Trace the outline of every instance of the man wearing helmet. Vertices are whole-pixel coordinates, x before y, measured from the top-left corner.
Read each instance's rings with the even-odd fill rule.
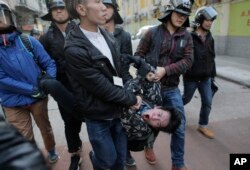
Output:
[[[65,38],[69,31],[73,29],[77,25],[72,21],[70,20],[68,12],[65,8],[65,4],[63,0],[50,0],[47,5],[49,12],[45,15],[40,18],[47,21],[51,21],[51,24],[46,33],[40,37],[40,41],[43,45],[52,58],[56,61],[57,69],[57,80],[61,82],[67,89],[70,93],[73,90],[69,83],[65,70],[66,63],[63,50],[64,46]],[[80,138],[79,134],[81,130],[82,121],[77,119],[74,115],[78,113],[68,111],[63,106],[58,103],[59,110],[65,125],[65,134],[69,153],[71,153],[71,163],[69,169],[72,170],[78,169],[82,159],[81,159],[80,155],[82,146],[82,142]]]
[[[127,80],[132,78],[129,73],[128,71],[129,69],[129,64],[128,60],[126,56],[128,55],[132,55],[132,46],[131,37],[129,33],[127,32],[120,26],[117,24],[123,24],[123,20],[120,15],[118,11],[119,11],[119,7],[116,1],[116,0],[105,0],[102,2],[106,5],[107,9],[107,13],[106,18],[107,20],[105,25],[103,25],[104,28],[114,36],[117,44],[118,49],[120,52],[122,56],[123,65],[124,70],[127,70],[126,75],[125,73],[123,81],[126,82]]]
[[[191,12],[191,7],[192,3],[188,0],[172,0],[162,16],[158,20],[163,23],[148,30],[143,37],[140,42],[134,55],[140,56],[145,58],[147,62],[156,67],[155,76],[155,81],[160,81],[162,88],[163,106],[169,106],[179,109],[181,120],[181,124],[174,134],[172,136],[171,143],[172,165],[172,170],[186,170],[184,159],[185,120],[184,109],[181,95],[178,87],[180,75],[184,73],[192,65],[193,49],[192,50],[193,44],[191,35],[187,31],[185,27],[189,27],[189,21],[188,17]],[[152,141],[150,146],[145,147],[145,154],[146,158],[150,164],[156,164],[156,159],[153,150],[153,145],[154,141]]]
[[[211,86],[212,80],[216,75],[215,59],[214,40],[210,31],[213,21],[216,19],[217,13],[213,7],[209,6],[210,7],[203,7],[197,10],[194,21],[192,24],[193,30],[191,34],[193,38],[194,46],[194,61],[192,66],[186,73],[183,78],[184,82],[184,88],[183,101],[184,105],[190,102],[194,93],[197,88],[201,96],[201,106],[199,120],[199,126],[197,130],[201,133],[206,137],[211,139],[214,138],[214,133],[206,127],[208,125],[210,110],[211,112],[212,98],[212,91]]]
[[[132,78],[128,71],[129,71],[129,62],[127,56],[127,55],[131,55],[132,57],[132,46],[131,37],[129,33],[125,31],[122,27],[117,25],[118,24],[122,24],[123,22],[123,20],[118,12],[119,10],[118,4],[117,4],[116,0],[105,0],[102,2],[106,5],[107,9],[107,14],[106,16],[107,20],[105,25],[104,26],[105,29],[114,35],[118,48],[123,58],[123,69],[126,70],[123,81],[124,81],[124,84],[127,80],[132,79]],[[136,164],[135,160],[134,159],[131,155],[129,149],[127,150],[126,165],[129,166],[135,166]]]
[[[35,56],[28,52],[20,38],[22,33],[16,28],[14,15],[7,4],[0,0],[0,61],[1,59],[0,68],[0,93],[1,103],[5,111],[8,122],[18,129],[21,134],[30,141],[35,142],[33,131],[33,127],[31,115],[32,115],[37,125],[41,132],[46,150],[48,151],[49,163],[55,163],[59,158],[55,150],[55,143],[54,136],[48,115],[48,110],[47,106],[48,100],[47,96],[40,91],[38,79],[42,74],[41,70],[45,71],[47,76],[51,77],[52,79],[56,77],[56,68],[55,63],[46,52],[40,43],[34,37],[28,36],[28,38],[33,47],[33,53]],[[38,58],[36,64],[34,57]]]

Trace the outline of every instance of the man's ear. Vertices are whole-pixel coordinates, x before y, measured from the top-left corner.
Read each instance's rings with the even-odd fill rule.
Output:
[[[76,9],[76,10],[80,16],[86,16],[86,9],[85,5],[81,4],[77,4]]]

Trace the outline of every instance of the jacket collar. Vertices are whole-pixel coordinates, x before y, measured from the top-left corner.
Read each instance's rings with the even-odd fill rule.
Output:
[[[4,41],[3,37],[4,37],[7,44],[10,44],[14,42],[14,41],[17,36],[21,35],[21,32],[17,31],[15,31],[9,34],[0,34],[0,44],[1,46],[4,45]]]

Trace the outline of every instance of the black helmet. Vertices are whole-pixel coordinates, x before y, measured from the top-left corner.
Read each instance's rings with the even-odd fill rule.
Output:
[[[213,20],[211,21],[215,20],[218,14],[214,8],[210,6],[209,7],[205,6],[206,7],[202,7],[197,10],[195,14],[195,15],[194,19],[195,17],[194,24],[198,25],[197,26],[201,25],[205,18],[207,20]]]
[[[48,0],[46,4],[49,11],[47,14],[41,17],[40,18],[46,21],[52,21],[52,17],[51,13],[52,9],[56,8],[60,8],[60,7],[64,8],[65,6],[65,4],[63,0]]]
[[[14,13],[12,12],[8,4],[0,0],[0,21],[1,23],[6,25],[7,27],[8,25],[8,31],[12,31],[12,30],[16,29],[16,22]],[[5,33],[1,31],[0,33]]]
[[[111,5],[114,9],[114,20],[115,24],[122,24],[123,22],[123,20],[120,15],[118,11],[119,11],[119,7],[116,1],[117,0],[103,0],[103,4]]]
[[[192,1],[190,0],[170,0],[170,4],[167,7],[164,13],[161,17],[158,18],[158,20],[162,22],[166,21],[166,20],[170,15],[173,11],[180,13],[187,16],[190,16],[191,12],[192,5]],[[184,22],[183,26],[189,26],[189,19],[187,19],[185,23]]]

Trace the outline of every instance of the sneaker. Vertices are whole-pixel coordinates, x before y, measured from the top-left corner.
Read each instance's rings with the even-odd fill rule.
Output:
[[[126,166],[135,166],[136,164],[135,160],[132,156],[130,152],[127,153],[126,162]]]
[[[184,166],[180,168],[178,168],[174,166],[172,166],[172,170],[189,170]]]
[[[73,154],[71,157],[71,161],[70,165],[69,170],[79,170],[80,168],[80,164],[81,166],[82,159],[79,154]]]
[[[145,158],[146,158],[148,163],[152,165],[155,165],[156,163],[156,157],[154,153],[153,148],[145,148],[144,150],[145,154]]]
[[[213,139],[215,135],[214,134],[212,131],[205,127],[199,127],[197,130],[206,137],[212,139]]]
[[[56,163],[59,159],[60,158],[58,154],[55,152],[48,152],[48,160],[50,164]]]

